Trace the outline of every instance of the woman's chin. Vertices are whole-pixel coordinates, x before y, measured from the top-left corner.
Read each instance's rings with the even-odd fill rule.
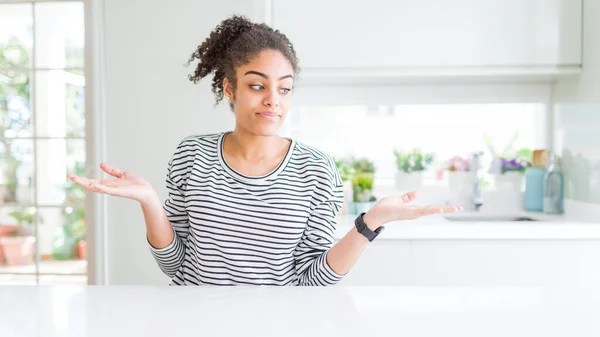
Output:
[[[253,129],[253,133],[260,136],[265,136],[265,137],[278,135],[280,127],[280,125],[276,124],[278,125],[272,124],[274,125],[256,125]]]

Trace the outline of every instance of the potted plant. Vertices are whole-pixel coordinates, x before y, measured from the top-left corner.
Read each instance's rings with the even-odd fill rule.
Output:
[[[423,153],[420,149],[416,148],[409,152],[402,152],[394,149],[394,153],[396,160],[397,170],[395,180],[397,189],[404,191],[413,191],[421,188],[423,179],[422,174],[426,168],[433,163],[434,157],[434,153]]]
[[[33,263],[33,258],[34,254],[33,247],[36,240],[33,234],[33,226],[32,226],[36,212],[34,208],[24,209],[26,208],[20,208],[7,214],[17,221],[17,228],[6,236],[0,238],[6,264],[9,265],[23,265]],[[42,223],[43,219],[39,218],[39,223]]]
[[[355,172],[352,178],[353,204],[353,214],[359,214],[363,212],[367,212],[374,205],[377,200],[373,193],[373,187],[375,175],[375,167],[373,162],[367,159],[357,159],[359,160],[354,160],[352,166]]]
[[[447,174],[447,178],[448,184],[449,189],[453,191],[459,191],[470,188],[472,177],[472,172],[470,172],[470,161],[468,158],[464,158],[460,156],[455,156],[446,161],[444,168],[444,170]]]
[[[343,205],[339,213],[341,215],[347,214],[349,206],[352,201],[353,197],[353,188],[351,179],[354,173],[354,169],[350,159],[346,159],[336,158],[335,161],[336,166],[340,174],[340,176],[343,182],[344,196],[344,200]]]
[[[523,176],[526,168],[530,166],[530,163],[519,158],[500,158],[501,168],[501,174],[495,175],[495,184],[497,189],[508,189],[516,191],[521,191],[522,188]]]

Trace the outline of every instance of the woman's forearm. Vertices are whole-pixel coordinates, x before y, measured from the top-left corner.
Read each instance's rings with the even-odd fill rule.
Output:
[[[327,255],[327,262],[331,269],[341,276],[347,274],[358,259],[369,242],[367,238],[358,232],[356,228],[352,228],[341,240],[330,249]]]
[[[157,249],[161,249],[171,244],[174,238],[174,231],[171,225],[158,195],[140,203],[146,224],[147,237],[150,244]]]
[[[350,270],[369,243],[368,239],[363,235],[359,233],[355,226],[342,238],[342,239],[329,250],[327,257],[327,262],[332,269],[337,273],[341,275],[347,274]],[[363,219],[370,229],[374,231],[374,230],[383,224],[368,212],[364,215]]]

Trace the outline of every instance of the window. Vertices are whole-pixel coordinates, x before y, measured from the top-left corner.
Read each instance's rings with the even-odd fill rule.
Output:
[[[35,2],[4,3],[0,2],[0,261],[0,284],[87,284],[85,201],[85,192],[66,178],[67,173],[83,174],[86,160],[84,46],[84,1]]]
[[[490,170],[493,150],[499,154],[514,154],[521,150],[531,150],[545,147],[547,143],[546,124],[548,91],[543,87],[524,89],[518,84],[499,87],[491,85],[484,90],[475,91],[472,95],[456,92],[460,85],[453,85],[455,92],[451,93],[439,88],[432,92],[417,86],[406,86],[397,90],[412,93],[399,100],[403,93],[394,95],[392,86],[385,89],[360,90],[349,87],[329,89],[329,95],[324,95],[310,88],[303,88],[305,93],[299,95],[300,104],[295,103],[285,124],[284,134],[318,148],[337,158],[365,158],[373,162],[376,169],[373,193],[379,197],[398,193],[394,186],[397,168],[395,150],[406,153],[418,148],[421,152],[433,154],[434,160],[423,173],[423,186],[445,187],[448,183],[444,169],[449,159],[459,156],[468,160],[474,152],[482,151],[481,172],[485,188],[495,188]],[[527,91],[528,97],[520,96]],[[470,88],[463,90],[469,92]]]

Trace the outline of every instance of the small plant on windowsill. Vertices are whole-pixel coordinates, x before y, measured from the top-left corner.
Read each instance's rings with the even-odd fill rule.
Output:
[[[33,225],[36,212],[34,208],[20,208],[7,214],[16,220],[17,226],[16,230],[1,238],[0,241],[4,255],[5,261],[7,265],[23,265],[33,263],[33,248],[35,241]],[[38,224],[43,224],[43,218],[38,216]]]
[[[376,196],[373,193],[373,188],[376,168],[373,162],[365,158],[353,160],[352,165],[354,172],[355,172],[352,177],[353,203],[353,213],[358,214],[366,212],[374,205],[377,200]]]
[[[435,157],[433,153],[422,152],[420,149],[416,148],[409,152],[402,152],[398,150],[394,150],[394,154],[396,159],[397,172],[396,173],[396,187],[400,190],[405,191],[413,191],[421,188],[423,179],[422,174],[433,162]]]

